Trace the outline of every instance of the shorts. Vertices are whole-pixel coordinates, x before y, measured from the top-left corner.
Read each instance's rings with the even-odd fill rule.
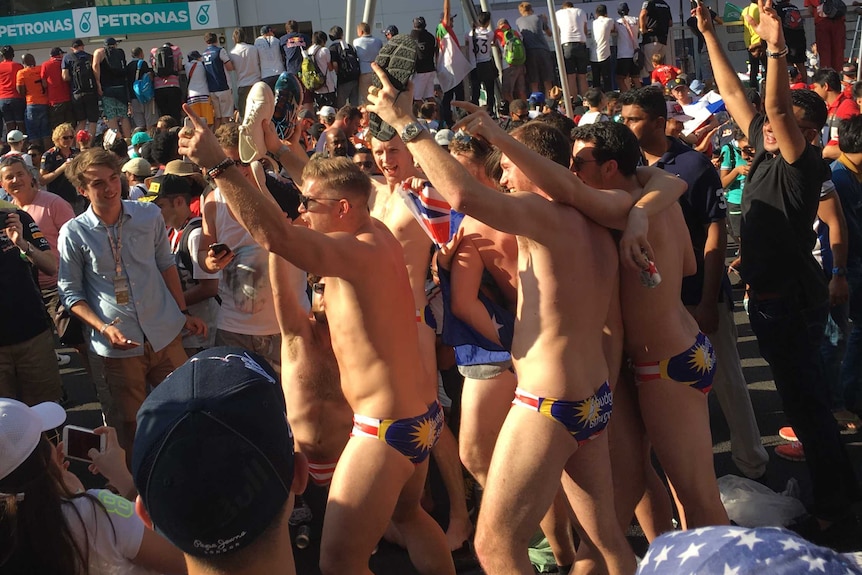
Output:
[[[90,93],[88,94],[78,94],[74,95],[72,105],[75,122],[81,122],[85,121],[95,123],[100,119],[99,98],[96,93]]]
[[[786,43],[788,51],[787,58],[788,64],[803,64],[807,62],[806,51],[806,47],[804,43],[798,44],[787,41]]]
[[[25,119],[25,113],[26,101],[22,96],[21,98],[12,98],[0,99],[0,112],[5,123],[14,122],[24,123]]]
[[[322,487],[330,485],[334,473],[337,465],[338,460],[330,462],[319,462],[308,459],[308,465],[309,477],[315,485]]]
[[[213,125],[214,121],[214,111],[209,99],[200,99],[193,102],[193,98],[189,98],[188,104],[193,111],[200,117],[206,121],[209,126]]]
[[[108,96],[103,96],[102,100],[103,112],[104,117],[108,120],[120,119],[128,117],[128,103],[122,101],[118,99]]]
[[[136,99],[131,99],[132,116],[135,127],[147,128],[156,126],[158,118],[158,112],[154,98],[145,104]]]
[[[613,402],[613,395],[608,382],[604,382],[594,394],[586,399],[575,401],[565,401],[557,399],[538,397],[517,387],[512,405],[523,407],[542,414],[555,421],[562,424],[577,442],[579,446],[595,438],[607,427],[612,412]]]
[[[582,42],[562,43],[563,57],[567,74],[586,74],[589,63],[589,52],[587,48],[586,43]]]
[[[667,54],[667,48],[666,44],[655,41],[649,42],[644,41],[642,48],[644,55],[644,68],[641,72],[645,74],[653,71],[654,68],[652,62],[652,58],[654,54],[659,53],[666,56]]]
[[[444,422],[444,417],[441,405],[436,399],[424,414],[415,417],[395,420],[389,419],[382,420],[365,416],[354,414],[354,425],[350,436],[359,437],[369,437],[379,439],[406,457],[417,466],[426,460],[441,434]]]
[[[485,364],[471,365],[458,365],[458,372],[466,378],[477,380],[489,380],[499,376],[506,371],[512,371],[512,361],[511,360],[498,362],[490,362]]]
[[[416,308],[415,315],[417,324],[423,324],[429,327],[436,332],[437,330],[437,320],[430,305],[426,305],[423,309]]]
[[[523,65],[511,66],[502,70],[502,84],[503,98],[509,102],[517,95],[526,95],[526,72],[524,64]]]
[[[741,205],[728,202],[726,202],[727,206],[727,225],[730,235],[735,238],[739,238],[741,233]]]
[[[233,94],[231,90],[224,90],[226,91],[215,92],[211,92],[210,96],[215,118],[233,118],[234,109]]]
[[[62,396],[61,378],[54,348],[54,340],[52,331],[48,329],[30,339],[19,343],[0,347],[0,397],[9,397],[30,405],[48,401],[59,401]]]
[[[414,91],[413,100],[426,100],[434,97],[434,88],[436,73],[434,72],[416,73],[413,78]]]
[[[639,77],[640,70],[636,68],[633,58],[618,58],[616,62],[616,75],[622,77],[630,77],[635,78]]]
[[[552,54],[549,50],[537,48],[538,49],[528,49],[526,52],[526,70],[527,82],[531,84],[546,82],[554,83],[554,68],[552,58]]]
[[[73,106],[71,101],[70,101],[50,105],[49,110],[49,124],[51,130],[63,123],[69,123],[73,125],[73,128],[76,121]]]
[[[51,130],[49,126],[49,105],[32,104],[26,106],[25,115],[25,125],[28,137],[32,141],[51,137]]]
[[[716,354],[710,341],[705,334],[699,332],[695,342],[689,349],[669,359],[653,362],[633,362],[632,366],[635,377],[635,384],[640,385],[652,381],[662,379],[674,381],[698,390],[705,394],[710,391],[716,369]]]

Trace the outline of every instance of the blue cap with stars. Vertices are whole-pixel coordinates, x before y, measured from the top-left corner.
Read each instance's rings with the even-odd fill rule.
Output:
[[[830,549],[816,545],[785,529],[776,527],[761,527],[754,529],[731,526],[717,526],[666,533],[654,540],[637,570],[637,575],[688,575],[694,573],[701,575],[794,575],[802,573],[819,573],[825,575],[862,575],[862,570],[852,557],[840,554]]]
[[[145,400],[137,415],[138,430],[135,436],[132,469],[136,487],[156,530],[185,553],[199,557],[219,556],[237,551],[251,544],[280,516],[289,497],[294,471],[293,437],[286,416],[285,401],[278,377],[263,357],[240,348],[218,347],[198,353],[167,377]]]

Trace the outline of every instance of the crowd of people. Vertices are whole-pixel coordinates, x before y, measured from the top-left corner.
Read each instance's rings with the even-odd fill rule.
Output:
[[[383,42],[362,22],[351,45],[339,26],[307,36],[290,19],[281,38],[267,25],[253,41],[237,28],[229,52],[212,32],[187,57],[171,42],[126,56],[113,37],[89,55],[80,39],[38,67],[29,53],[17,65],[12,47],[0,47],[0,105],[8,146],[0,160],[0,311],[0,570],[18,573],[207,572],[294,573],[290,528],[308,488],[328,493],[319,551],[321,573],[364,573],[381,537],[405,548],[420,573],[454,574],[453,554],[474,552],[486,574],[534,573],[527,547],[540,529],[559,573],[669,573],[667,532],[698,533],[730,524],[716,481],[707,397],[713,390],[730,429],[732,461],[744,477],[761,480],[769,464],[737,348],[733,284],[744,291],[744,306],[788,418],[774,455],[805,464],[811,479],[810,519],[796,527],[803,538],[839,551],[859,550],[861,488],[840,434],[862,428],[862,90],[855,68],[821,38],[837,26],[831,3],[811,4],[823,63],[806,84],[786,3],[758,0],[745,10],[751,85],[743,86],[716,34],[717,14],[698,4],[688,24],[698,34],[701,71],[688,74],[666,62],[671,12],[664,0],[647,0],[636,18],[623,2],[614,21],[600,3],[590,23],[581,7],[565,1],[552,22],[522,1],[515,26],[481,11],[466,37],[456,38],[448,0],[434,33],[420,16],[406,35],[389,25]],[[66,448],[53,434],[66,420],[57,340],[75,351],[94,384],[105,423],[103,448],[89,451],[90,471],[107,479],[106,489],[86,490],[65,463]],[[447,523],[441,527],[427,511],[428,460],[433,458],[446,491]],[[439,59],[454,42],[473,71],[443,91]],[[656,548],[638,560],[624,535],[634,518]],[[559,76],[548,40],[557,24],[564,60]],[[722,561],[723,573],[758,560],[755,553]],[[757,535],[731,528],[724,534],[756,549]],[[858,570],[839,555],[820,549],[824,562]],[[574,100],[572,117],[564,113],[561,78]],[[726,267],[729,238],[737,254]]]

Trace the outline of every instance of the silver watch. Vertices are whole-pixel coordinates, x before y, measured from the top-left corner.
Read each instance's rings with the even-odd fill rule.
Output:
[[[425,125],[417,121],[415,121],[406,125],[403,129],[401,133],[401,138],[404,143],[408,143],[417,137],[421,133],[427,129]]]

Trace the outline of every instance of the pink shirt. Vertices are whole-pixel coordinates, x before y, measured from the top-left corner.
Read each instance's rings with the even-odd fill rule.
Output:
[[[45,191],[39,191],[30,205],[20,207],[32,217],[47,241],[55,258],[55,261],[59,264],[58,238],[61,227],[68,221],[75,217],[73,209],[69,203],[55,194]],[[57,275],[50,276],[39,271],[39,287],[43,289],[56,287],[57,281]]]
[[[183,68],[183,54],[178,46],[174,45],[172,47],[174,69],[178,73],[167,77],[160,77],[155,74],[157,67],[157,54],[160,47],[153,48],[150,53],[151,55],[150,63],[154,73],[154,88],[157,89],[168,87],[180,87],[178,74]]]

